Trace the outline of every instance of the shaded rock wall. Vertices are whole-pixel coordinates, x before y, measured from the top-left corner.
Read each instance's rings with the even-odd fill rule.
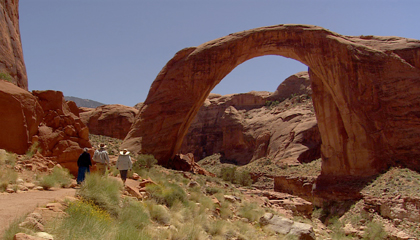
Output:
[[[281,83],[275,93],[265,92],[253,92],[221,96],[216,94],[210,94],[197,114],[190,127],[180,149],[181,153],[193,153],[195,158],[199,159],[217,153],[222,153],[224,158],[241,165],[246,164],[257,159],[265,157],[277,162],[282,161],[289,164],[298,164],[302,162],[309,162],[320,157],[320,147],[321,141],[313,108],[311,101],[305,98],[301,100],[298,96],[280,104],[278,103],[297,94],[304,94],[308,95],[311,93],[309,76],[307,72],[301,72],[290,77]],[[268,106],[269,102],[278,101],[272,106]]]
[[[18,10],[19,0],[0,0],[0,69],[0,73],[7,73],[13,78],[12,83],[28,91],[28,82],[25,63],[24,62],[21,40],[19,25],[19,12]]]
[[[122,145],[134,151],[154,154],[160,163],[168,162],[179,150],[190,125],[202,105],[213,88],[230,72],[238,65],[252,58],[267,55],[278,55],[298,60],[309,67],[312,84],[313,96],[322,142],[322,176],[368,176],[376,174],[388,166],[397,163],[419,170],[420,148],[419,142],[420,126],[420,86],[420,40],[395,37],[356,37],[344,36],[316,26],[304,25],[278,25],[253,29],[233,34],[193,47],[181,50],[166,64],[153,83],[147,98]]]
[[[90,109],[83,108],[80,112],[80,117],[84,124],[88,126],[90,134],[102,135],[120,139],[124,139],[129,131],[133,122],[138,111],[136,108],[126,106],[118,104],[114,104],[112,105],[104,105],[88,111]]]

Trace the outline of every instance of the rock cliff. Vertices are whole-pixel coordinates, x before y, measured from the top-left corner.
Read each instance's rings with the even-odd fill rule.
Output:
[[[297,164],[301,162],[309,162],[320,157],[320,147],[321,141],[313,108],[312,102],[306,96],[311,93],[309,76],[307,72],[301,72],[286,79],[278,88],[275,93],[263,92],[254,92],[222,96],[215,94],[210,94],[197,114],[190,127],[180,149],[181,153],[193,153],[196,160],[217,153],[222,153],[227,160],[243,165],[260,158],[268,158],[277,162],[281,159],[284,163]],[[285,99],[289,101],[279,103]]]
[[[279,55],[297,60],[308,66],[312,83],[313,99],[322,141],[322,176],[335,177],[345,176],[362,177],[375,175],[391,165],[398,164],[420,170],[420,147],[418,143],[420,134],[419,118],[420,114],[420,87],[420,40],[395,37],[384,37],[364,36],[358,37],[344,36],[316,26],[304,25],[278,25],[253,29],[233,34],[193,47],[181,50],[166,64],[153,83],[148,96],[123,144],[132,151],[153,154],[161,164],[167,163],[179,150],[193,120],[213,88],[230,72],[238,65],[252,58],[267,55]]]
[[[28,83],[25,63],[24,62],[19,25],[19,12],[18,10],[19,0],[0,0],[0,69],[0,73],[5,74],[11,77],[10,81],[16,85],[28,91]]]
[[[25,154],[32,142],[32,137],[38,132],[38,126],[43,118],[44,112],[37,100],[37,98],[27,91],[9,82],[0,79],[0,124],[1,128],[0,135],[0,149],[4,149],[8,151],[20,154]]]

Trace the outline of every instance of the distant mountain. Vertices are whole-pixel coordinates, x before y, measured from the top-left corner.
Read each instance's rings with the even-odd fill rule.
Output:
[[[97,108],[95,107],[101,106],[106,104],[102,103],[88,99],[83,99],[71,96],[64,96],[65,100],[68,101],[74,101],[78,107]]]

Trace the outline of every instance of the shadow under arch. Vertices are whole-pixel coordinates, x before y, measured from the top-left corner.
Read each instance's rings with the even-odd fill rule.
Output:
[[[203,44],[197,47],[186,48],[178,52],[164,67],[153,82],[146,100],[122,146],[138,153],[154,154],[160,164],[165,165],[178,151],[192,121],[203,103],[214,87],[237,66],[250,59],[266,55],[277,55],[294,59],[308,66],[312,84],[314,104],[322,140],[322,175],[337,176],[372,176],[387,167],[393,159],[397,159],[409,166],[419,168],[418,160],[410,160],[414,156],[420,159],[420,147],[414,142],[400,140],[409,134],[411,141],[417,140],[415,134],[420,137],[420,127],[413,126],[408,119],[399,118],[403,113],[396,110],[394,104],[387,99],[389,89],[406,92],[405,98],[413,100],[417,103],[415,111],[420,112],[419,88],[411,88],[413,82],[420,83],[420,41],[394,37],[356,37],[344,36],[316,26],[306,25],[278,25],[258,28],[232,34]],[[399,122],[390,127],[388,117]],[[406,107],[407,103],[399,101],[400,107]],[[393,134],[396,138],[391,140],[385,137]],[[411,152],[397,150],[402,147]]]

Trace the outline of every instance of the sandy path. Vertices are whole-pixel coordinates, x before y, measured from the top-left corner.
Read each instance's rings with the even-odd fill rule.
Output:
[[[2,236],[5,230],[13,220],[33,211],[36,207],[45,205],[57,199],[63,198],[65,196],[74,196],[76,191],[75,189],[57,189],[52,191],[33,191],[10,194],[0,194],[0,236]]]

